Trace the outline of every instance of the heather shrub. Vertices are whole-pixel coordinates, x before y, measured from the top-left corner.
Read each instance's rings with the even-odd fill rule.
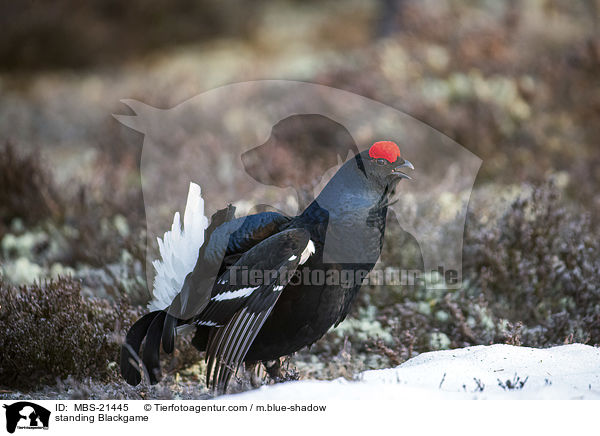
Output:
[[[99,299],[86,299],[81,296],[79,283],[71,279],[59,278],[58,280],[16,288],[0,282],[0,386],[21,388],[37,386],[48,383],[53,384],[58,379],[70,376],[81,379],[87,377],[104,380],[115,376],[121,336],[139,314],[125,303],[117,304]]]
[[[569,342],[600,344],[600,244],[597,239],[598,231],[591,222],[589,215],[561,197],[560,192],[551,182],[531,189],[522,189],[524,193],[500,212],[488,211],[481,215],[470,214],[464,245],[464,280],[462,289],[454,291],[428,290],[422,287],[386,288],[364,288],[352,316],[361,317],[365,307],[370,307],[377,312],[376,319],[384,330],[391,333],[391,340],[373,336],[366,342],[353,343],[354,353],[375,353],[390,365],[396,365],[419,353],[441,349],[498,343],[539,347],[546,347]]]
[[[473,279],[473,286],[478,288],[495,315],[513,322],[523,322],[523,344],[539,346],[561,343],[567,339],[579,342],[600,343],[600,243],[597,238],[598,230],[593,226],[587,213],[561,200],[558,189],[550,183],[534,189],[530,195],[518,198],[495,223],[484,225],[477,221],[471,222],[465,246],[466,269]]]

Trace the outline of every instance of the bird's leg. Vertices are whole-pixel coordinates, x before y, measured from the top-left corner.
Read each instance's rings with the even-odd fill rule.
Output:
[[[271,361],[263,362],[267,373],[274,382],[280,382],[283,378],[281,361],[279,358]]]
[[[256,388],[261,387],[262,383],[260,375],[260,370],[261,368],[258,362],[256,362],[252,363],[246,364],[246,369],[250,374],[250,383],[252,387]]]

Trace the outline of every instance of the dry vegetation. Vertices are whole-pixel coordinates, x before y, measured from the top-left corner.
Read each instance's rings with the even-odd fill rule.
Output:
[[[219,12],[204,16],[216,25],[200,36],[185,25],[170,43],[159,34],[125,52],[163,50],[161,55],[132,68],[101,70],[82,50],[103,40],[90,37],[80,47],[51,62],[35,54],[40,47],[32,42],[31,53],[12,53],[0,44],[0,60],[30,74],[26,80],[17,73],[3,72],[1,87],[15,86],[0,106],[0,126],[11,140],[0,152],[0,386],[8,397],[137,398],[203,398],[202,364],[184,339],[174,360],[165,360],[166,379],[157,387],[122,385],[115,368],[120,337],[148,299],[145,274],[145,226],[139,167],[141,137],[105,120],[123,97],[137,97],[157,106],[169,106],[218,83],[209,71],[218,69],[222,82],[281,76],[313,81],[352,91],[399,108],[445,133],[484,160],[471,201],[463,250],[465,284],[460,291],[440,292],[417,286],[364,288],[348,319],[308,350],[301,351],[287,361],[290,377],[353,377],[358,370],[398,364],[419,353],[438,349],[502,342],[539,348],[572,341],[600,345],[600,156],[598,149],[600,106],[600,42],[597,1],[479,2],[456,0],[429,7],[423,2],[407,1],[396,21],[397,33],[360,48],[374,29],[366,27],[375,6],[359,8],[355,19],[349,19],[360,38],[347,49],[333,26],[319,27],[323,46],[282,38],[270,26],[275,16],[286,22],[296,12],[299,32],[324,23],[311,9],[326,15],[337,11],[331,2],[309,4],[304,8],[293,2],[267,10],[270,21],[254,15],[243,29]],[[423,268],[417,242],[393,222],[388,231],[397,243],[386,247],[381,263]],[[246,36],[244,44],[232,41],[169,52],[169,44],[219,36]],[[99,10],[95,1],[91,10],[78,12],[91,22],[113,12]],[[39,68],[61,68],[86,65],[80,72],[39,73]],[[32,41],[38,43],[45,30],[33,22]],[[49,43],[56,44],[76,30],[64,28]],[[105,59],[118,66],[119,56],[109,51]],[[186,66],[203,64],[204,77]],[[39,128],[33,120],[50,112]],[[301,60],[291,66],[287,52]],[[9,32],[5,45],[19,35]],[[22,22],[27,11],[18,10]],[[100,35],[110,31],[100,25]]]
[[[116,305],[106,300],[81,297],[78,282],[62,278],[55,281],[17,288],[1,283],[2,303],[0,311],[0,328],[3,332],[0,341],[3,352],[0,358],[0,374],[13,387],[24,388],[37,387],[70,376],[82,379],[88,377],[105,380],[115,375],[114,357],[117,353],[123,329],[128,328],[139,313],[126,305]]]

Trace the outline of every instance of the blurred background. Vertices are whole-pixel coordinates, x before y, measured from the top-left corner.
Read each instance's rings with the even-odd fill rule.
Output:
[[[373,289],[362,293],[351,317],[308,352],[298,353],[289,364],[302,377],[352,376],[357,370],[395,365],[422,351],[496,342],[541,346],[567,342],[600,343],[600,6],[599,0],[481,0],[255,1],[250,4],[241,0],[56,1],[4,0],[0,2],[0,174],[0,331],[7,332],[0,345],[19,351],[0,359],[0,386],[30,388],[70,376],[77,380],[87,377],[112,383],[112,389],[58,385],[61,393],[77,388],[85,396],[143,396],[144,392],[120,386],[114,364],[120,335],[149,299],[145,276],[145,217],[140,175],[142,135],[120,124],[111,114],[131,112],[119,100],[132,97],[154,107],[170,108],[202,92],[233,82],[263,79],[287,79],[314,82],[350,91],[386,104],[415,117],[458,142],[483,160],[470,203],[463,253],[465,283],[461,291],[436,293],[416,287]],[[21,339],[33,333],[29,324],[44,316],[68,329],[90,322],[89,330],[69,338],[82,352],[67,366],[63,356],[53,356],[58,338],[48,331],[46,355],[29,350]],[[386,248],[381,261],[422,268],[418,244],[392,222],[389,231],[398,235],[399,243]],[[197,358],[180,351],[169,370],[171,385],[159,395],[191,395],[174,374],[197,384],[199,369],[190,365]],[[7,361],[14,360],[50,376],[18,377]],[[91,357],[81,345],[92,337],[104,352]],[[85,319],[70,319],[72,311],[86,313]],[[56,304],[66,291],[71,305]],[[228,163],[214,161],[216,169]]]

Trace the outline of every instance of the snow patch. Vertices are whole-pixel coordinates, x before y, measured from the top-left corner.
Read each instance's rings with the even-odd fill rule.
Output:
[[[265,386],[260,389],[222,398],[239,399],[307,400],[312,399],[353,399],[360,400],[401,399],[405,400],[424,399],[600,399],[600,348],[579,344],[574,344],[542,349],[497,344],[489,346],[479,346],[424,353],[395,368],[367,371],[359,374],[354,382],[341,379],[330,381],[301,381]]]

